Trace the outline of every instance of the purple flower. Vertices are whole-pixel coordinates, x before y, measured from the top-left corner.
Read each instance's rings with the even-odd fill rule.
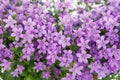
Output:
[[[34,69],[38,72],[41,70],[45,70],[46,69],[46,65],[42,62],[38,62],[38,63],[35,62],[34,64],[36,65],[32,68]]]
[[[33,47],[34,47],[33,44],[25,44],[25,49],[24,47],[22,51],[23,53],[23,54],[21,58],[20,57],[20,61],[25,60],[23,59],[27,59],[27,61],[30,61],[30,58],[32,54],[35,50]]]
[[[72,51],[70,50],[67,51],[67,50],[62,51],[64,52],[63,56],[58,59],[62,62],[59,64],[61,67],[65,67],[63,66],[68,67],[69,67],[69,65],[73,60]]]
[[[17,70],[16,70],[12,72],[11,71],[11,75],[13,75],[13,77],[18,77],[18,73],[19,74]]]
[[[11,17],[13,16],[8,16],[8,19],[4,19],[4,22],[6,22],[5,28],[14,27],[14,24],[18,22]]]
[[[17,65],[17,68],[12,72],[10,73],[14,76],[12,77],[18,77],[18,74],[22,74],[22,72],[24,69],[24,67],[20,65]]]
[[[38,37],[42,37],[42,35],[47,33],[45,29],[46,29],[46,26],[43,26],[37,25],[37,29]]]
[[[0,65],[2,67],[3,71],[10,70],[11,68],[11,62],[7,61],[9,60],[3,59],[1,64]]]
[[[93,71],[98,72],[100,72],[97,70],[101,69],[102,66],[101,65],[99,61],[97,61],[93,62],[93,63],[89,65],[90,71],[91,72],[95,72]]]
[[[49,51],[49,53],[46,58],[48,61],[48,63],[50,59],[51,63],[54,63],[56,59],[58,59],[57,53],[52,53],[54,52]]]
[[[47,54],[55,53],[56,54],[61,53],[61,46],[56,43],[55,43],[52,41],[50,41],[47,48],[48,48],[47,52],[49,53]]]
[[[59,17],[60,22],[59,23],[61,26],[63,24],[65,26],[70,26],[72,21],[71,22],[72,16],[68,15],[64,15],[63,17]]]
[[[57,42],[61,45],[62,45],[63,48],[65,48],[65,47],[70,45],[70,38],[68,36],[67,38],[64,36],[62,36],[60,40]]]
[[[79,42],[76,44],[82,48],[80,49],[87,49],[85,48],[90,49],[89,44],[88,46],[89,40],[85,40],[82,38],[80,38],[80,42]]]
[[[117,67],[118,69],[119,66],[118,61],[113,58],[110,58],[108,61],[110,66],[113,67]]]
[[[60,71],[60,69],[55,67],[54,66],[53,71],[54,75],[57,76],[59,75]]]
[[[74,30],[74,34],[73,32],[74,36],[81,38],[84,34],[85,36],[85,31],[84,33],[82,28],[77,29],[79,30]]]
[[[107,74],[108,76],[109,73],[108,68],[103,66],[101,69],[99,69],[97,73],[98,73],[98,78],[105,78]]]
[[[58,32],[60,33],[56,32],[52,35],[54,35],[54,40],[56,41],[60,41],[58,40],[62,38],[62,33],[63,35],[62,31]]]
[[[74,64],[73,68],[69,69],[70,72],[72,72],[72,78],[75,79],[76,75],[81,75],[82,74],[81,70],[83,69],[83,66],[79,66],[78,64]]]
[[[37,40],[39,44],[38,43],[37,49],[39,49],[39,51],[37,52],[42,53],[46,53],[47,50],[46,49],[48,45],[48,41],[47,43],[46,39],[41,39],[43,40]]]
[[[68,74],[67,72],[66,77],[65,77],[60,80],[74,80],[74,78],[72,78],[70,74]]]
[[[23,28],[22,27],[18,27],[17,24],[13,29],[12,31],[14,32],[10,35],[13,36],[14,36],[16,40],[16,42],[17,40],[18,42],[21,37],[23,30]]]
[[[53,39],[53,35],[54,36],[52,32],[52,31],[48,30],[46,35],[45,33],[45,38],[48,40]]]
[[[11,16],[16,15],[16,12],[14,12],[11,10],[8,11]]]
[[[24,66],[32,65],[31,62],[34,63],[34,67],[30,66],[34,69],[38,72],[42,73],[41,77],[46,79],[53,79],[57,80],[61,75],[60,80],[94,80],[93,75],[95,72],[98,78],[103,78],[107,76],[112,73],[114,74],[118,74],[120,67],[120,39],[119,41],[120,33],[119,27],[120,25],[120,7],[119,9],[120,4],[120,0],[108,0],[107,2],[103,2],[106,0],[84,0],[78,1],[80,0],[73,0],[71,3],[71,0],[44,0],[40,1],[36,0],[0,0],[0,65],[3,70],[6,74],[6,70],[14,69],[13,73],[11,71],[12,76],[17,77],[21,74],[22,77],[26,77],[26,74],[22,73],[24,69],[23,65],[16,64],[18,63],[23,64],[25,59],[27,60],[27,65],[25,62]],[[66,71],[64,77],[61,76],[64,67],[70,71]],[[81,2],[89,6],[82,7],[77,3]],[[105,3],[101,5],[96,6],[96,2]],[[73,4],[75,2],[76,6],[74,8]],[[35,71],[33,69],[30,74],[33,72]],[[14,65],[17,65],[16,69]],[[52,73],[51,75],[51,71],[53,71]],[[15,38],[15,40],[12,39]],[[54,78],[51,77],[54,76]]]
[[[34,37],[35,36],[31,33],[27,33],[29,32],[26,33],[21,35],[22,38],[22,40],[23,38],[22,43],[26,43],[27,42],[31,43]]]
[[[30,2],[30,0],[22,0],[22,3],[25,4],[29,4]]]
[[[50,77],[50,73],[51,72],[47,71],[42,73],[43,77],[44,78],[48,79]]]
[[[33,22],[31,18],[30,19],[29,17],[27,21],[23,21],[24,27],[24,28],[26,31],[26,32],[30,31],[30,32],[35,28],[33,27],[37,24],[34,22]]]
[[[100,36],[100,29],[99,31],[97,25],[93,25],[92,27],[88,27],[87,30],[88,30],[87,34],[90,39],[95,40],[99,38]]]
[[[108,42],[110,41],[105,40],[105,36],[102,36],[99,40],[95,41],[97,42],[98,49],[102,48],[100,47],[106,48],[106,44],[110,43]]]
[[[3,59],[7,60],[4,58],[11,59],[13,58],[13,56],[10,50],[9,49],[1,48],[0,49],[0,60],[1,62],[5,60]]]
[[[81,53],[76,53],[76,55],[78,58],[78,62],[82,63],[80,62],[88,63],[88,60],[86,60],[92,56],[90,54],[86,54],[86,52],[84,51]]]
[[[83,75],[78,75],[77,78],[79,80],[79,79],[82,80],[93,80],[93,75],[88,72],[90,71],[85,71],[81,74]]]

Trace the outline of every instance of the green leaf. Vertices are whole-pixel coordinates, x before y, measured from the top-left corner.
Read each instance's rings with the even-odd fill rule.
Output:
[[[66,72],[67,74],[69,72],[68,68],[64,67],[62,67],[61,70],[61,72],[58,76],[59,79],[66,76]]]
[[[116,80],[120,80],[120,75],[116,77]]]
[[[10,36],[7,38],[11,41],[15,41],[15,37]]]
[[[110,80],[115,79],[115,74],[112,74],[104,78],[98,80]],[[118,80],[120,80],[119,78]]]
[[[12,17],[15,21],[16,18],[16,15],[12,15]]]
[[[100,35],[104,35],[108,32],[104,29],[101,29],[101,31]]]
[[[1,22],[1,26],[4,27],[6,23],[2,21]]]
[[[5,71],[5,72],[0,74],[0,77],[4,80],[16,80],[14,77],[13,78],[9,71]]]
[[[23,79],[26,80],[34,80],[32,76],[28,75],[29,76],[25,75],[27,76]]]

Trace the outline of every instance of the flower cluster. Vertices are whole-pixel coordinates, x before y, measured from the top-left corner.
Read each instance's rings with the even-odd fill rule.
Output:
[[[33,76],[34,80],[39,80],[34,77],[43,78],[46,80],[97,80],[94,78],[103,78],[111,74],[111,73],[118,74],[120,69],[120,0],[72,0],[74,1],[68,0],[29,0],[0,0],[0,64],[1,68],[4,72],[9,71],[13,77],[17,77],[23,80],[22,78],[26,78],[28,74]],[[95,4],[100,4],[95,7],[91,6]],[[76,7],[72,6],[76,1]],[[85,7],[81,7],[83,2]]]

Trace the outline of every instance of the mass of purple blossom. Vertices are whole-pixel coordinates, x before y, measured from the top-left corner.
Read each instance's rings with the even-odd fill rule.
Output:
[[[19,77],[25,72],[27,68],[32,70],[36,72],[36,76],[40,72],[42,76],[45,80],[84,80],[96,80],[100,78],[104,78],[109,75],[113,73],[114,74],[118,74],[120,69],[120,0],[58,0],[56,1],[52,0],[48,0],[45,2],[41,0],[0,0],[0,64],[1,70],[5,71],[10,71],[10,75],[14,77]],[[72,2],[77,1],[76,7],[73,7]],[[99,4],[100,3],[102,4],[96,7],[90,6],[94,4]],[[64,68],[66,70],[65,74],[61,76]],[[78,6],[84,2],[85,7]],[[76,12],[76,14],[72,13]],[[38,79],[33,79],[36,80]]]

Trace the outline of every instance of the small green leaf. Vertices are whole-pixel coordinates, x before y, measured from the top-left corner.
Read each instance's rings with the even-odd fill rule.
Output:
[[[120,75],[116,77],[116,80],[120,80]]]
[[[12,17],[15,21],[16,18],[16,15],[12,15]]]
[[[15,37],[10,36],[7,38],[11,41],[15,41]]]
[[[27,76],[26,74],[26,78],[25,76],[24,80],[33,80],[33,77],[29,75]]]

